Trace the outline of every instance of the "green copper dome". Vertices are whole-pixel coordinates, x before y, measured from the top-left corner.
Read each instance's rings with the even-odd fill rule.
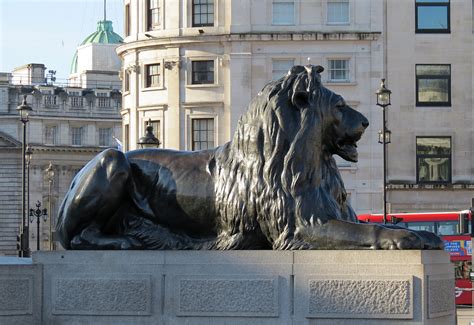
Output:
[[[117,44],[122,42],[123,38],[119,35],[113,31],[112,21],[104,20],[97,23],[97,30],[93,33],[88,36],[80,45],[84,45],[93,43],[106,44]],[[71,73],[77,73],[77,50],[73,58],[71,66]]]

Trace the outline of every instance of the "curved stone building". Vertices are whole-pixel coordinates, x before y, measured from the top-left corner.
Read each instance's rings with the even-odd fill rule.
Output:
[[[280,78],[293,64],[321,64],[326,70],[323,75],[325,85],[345,96],[349,104],[366,115],[373,125],[359,144],[360,163],[354,164],[339,160],[340,166],[352,203],[358,211],[373,211],[373,205],[378,203],[373,196],[380,198],[380,186],[370,181],[381,168],[372,166],[373,157],[381,155],[381,149],[376,142],[378,128],[381,124],[381,112],[375,108],[375,93],[383,73],[383,42],[381,38],[383,3],[378,1],[338,1],[266,0],[262,1],[186,0],[179,1],[145,0],[135,1],[125,0],[125,42],[116,49],[123,62],[123,103],[122,108],[124,145],[128,150],[137,148],[137,141],[145,132],[146,122],[151,119],[156,133],[165,149],[198,150],[220,145],[230,140],[238,120],[251,100],[269,80]]]

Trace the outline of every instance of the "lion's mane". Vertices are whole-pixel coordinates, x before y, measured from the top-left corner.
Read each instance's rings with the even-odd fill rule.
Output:
[[[331,154],[325,151],[324,137],[326,117],[329,112],[334,93],[322,86],[319,67],[307,67],[297,66],[292,68],[286,76],[267,85],[250,104],[248,110],[239,121],[232,141],[220,148],[216,153],[216,184],[215,189],[217,218],[220,230],[217,247],[223,249],[256,247],[256,240],[261,240],[260,248],[286,249],[307,248],[306,243],[298,241],[295,236],[302,227],[318,226],[332,219],[336,219],[357,222],[353,211],[346,201],[346,192],[335,162]],[[301,92],[306,93],[311,104],[305,108],[297,108],[295,95]]]

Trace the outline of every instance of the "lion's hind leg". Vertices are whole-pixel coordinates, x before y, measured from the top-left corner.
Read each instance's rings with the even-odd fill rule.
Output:
[[[161,249],[174,250],[203,250],[214,249],[216,244],[216,236],[210,236],[206,238],[194,238],[182,233],[171,232],[167,227],[157,224],[145,218],[131,214],[123,220],[123,232],[125,237],[131,238],[142,243],[144,249],[153,250]]]
[[[113,149],[107,149],[95,157],[82,169],[74,179],[69,190],[66,195],[61,206],[58,217],[57,230],[62,245],[66,248],[81,249],[107,247],[117,245],[110,242],[110,237],[103,233],[104,229],[120,206],[127,194],[127,186],[130,180],[130,165],[123,153]],[[97,245],[101,235],[104,239],[104,245]]]
[[[81,250],[120,250],[139,249],[143,248],[141,242],[131,236],[115,235],[109,235],[102,233],[102,232],[98,224],[92,223],[82,230],[80,234],[76,235],[71,241],[71,248]]]

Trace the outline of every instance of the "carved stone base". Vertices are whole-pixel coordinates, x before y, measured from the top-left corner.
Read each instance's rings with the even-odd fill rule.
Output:
[[[33,305],[25,305],[21,315],[11,309],[16,296],[15,290],[0,290],[0,300],[10,304],[0,304],[0,323],[15,323],[16,319],[27,314],[34,320],[42,319],[43,324],[292,324],[454,324],[455,316],[453,271],[448,254],[441,251],[171,251],[58,251],[34,253],[33,264],[39,276],[27,276],[28,281],[20,281],[21,276],[0,261],[0,288],[11,288],[11,281],[18,281],[29,287],[28,293]],[[35,290],[43,284],[42,316],[36,315],[42,300],[34,296]],[[17,265],[19,269],[27,266],[29,272],[34,269],[31,265]]]

